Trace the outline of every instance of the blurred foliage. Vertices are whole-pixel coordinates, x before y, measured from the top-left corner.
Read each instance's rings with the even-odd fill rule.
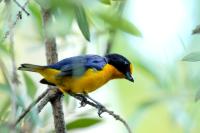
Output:
[[[28,95],[32,98],[34,98],[35,94],[36,94],[37,88],[34,81],[33,80],[29,75],[24,72],[23,71],[23,75],[25,83],[27,90]]]
[[[68,123],[67,124],[66,126],[67,130],[72,130],[82,128],[86,128],[97,124],[101,122],[102,120],[95,118],[80,118],[78,119],[77,119]]]
[[[75,5],[75,12],[77,20],[78,26],[79,24],[80,29],[83,34],[83,35],[86,39],[86,40],[90,41],[90,34],[88,22],[86,17],[86,13],[84,9],[81,5],[77,5],[76,7]]]
[[[197,93],[196,91],[195,101],[197,102],[200,98],[200,89],[198,89]]]
[[[183,58],[183,61],[188,61],[193,62],[200,61],[200,52],[194,52],[189,54]]]
[[[96,0],[92,1],[88,0],[45,0],[36,0],[29,3],[27,8],[31,15],[27,18],[23,15],[21,22],[15,28],[14,32],[16,49],[15,52],[17,64],[24,62],[25,58],[30,58],[30,61],[37,59],[40,64],[44,64],[40,58],[40,49],[35,49],[35,42],[43,44],[44,40],[42,18],[42,8],[51,10],[53,15],[52,20],[48,25],[48,30],[49,36],[56,36],[58,44],[64,43],[63,49],[73,47],[77,48],[75,44],[77,43],[84,44],[77,47],[83,47],[86,54],[90,46],[96,48],[99,54],[105,53],[99,48],[103,47],[106,49],[110,38],[114,38],[113,41],[111,52],[120,53],[130,59],[134,64],[134,73],[135,81],[134,85],[130,84],[125,81],[115,81],[115,90],[112,94],[117,96],[115,103],[119,106],[121,111],[128,121],[134,131],[140,133],[152,133],[156,132],[169,133],[198,133],[200,130],[200,112],[198,99],[200,99],[200,78],[199,73],[200,71],[198,61],[194,64],[188,63],[186,61],[192,62],[200,60],[200,52],[192,52],[176,62],[172,66],[164,64],[154,64],[148,59],[143,57],[137,50],[135,45],[128,42],[128,37],[141,37],[142,34],[135,24],[129,21],[123,13],[124,8],[119,8],[122,4],[126,7],[126,1],[118,0]],[[24,109],[45,87],[38,84],[36,78],[25,73],[19,75],[24,80],[17,89],[12,92],[13,88],[12,77],[12,62],[8,38],[6,41],[0,43],[0,95],[1,99],[0,110],[0,132],[10,132],[9,125]],[[50,116],[51,112],[48,107],[38,116],[35,109],[25,118],[18,128],[19,131],[36,132],[42,132],[53,131],[53,122]],[[80,113],[77,118],[67,122],[66,128],[70,130],[89,127],[104,122],[95,118],[91,118],[92,111],[87,110]],[[13,3],[11,4],[12,10],[6,8],[5,3],[0,1],[0,38],[9,28],[9,21],[14,21],[16,17],[15,15],[19,8]],[[64,109],[68,111],[66,116],[75,118],[71,113],[76,114],[76,105],[69,97],[65,96],[64,101]],[[33,44],[27,49],[26,39]],[[16,115],[13,119],[13,109],[16,108]],[[25,50],[27,55],[23,58],[23,62],[21,58]],[[84,46],[89,42],[95,45]],[[11,15],[11,19],[8,21],[8,15]],[[27,36],[21,32],[25,30]],[[109,31],[115,31],[114,35]],[[193,43],[199,43],[196,39]],[[86,117],[89,113],[90,118]],[[196,45],[190,46],[196,48]]]
[[[110,5],[111,4],[111,0],[101,0],[102,3]]]
[[[110,26],[114,29],[119,29],[127,33],[137,36],[141,36],[141,34],[139,30],[137,29],[135,25],[134,25],[124,18],[117,14],[107,14],[107,12],[112,12],[108,10],[109,11],[101,12],[98,14],[99,18],[100,18],[106,22]]]
[[[29,9],[34,18],[33,21],[35,21],[37,26],[37,29],[41,37],[43,36],[42,20],[42,16],[40,7],[37,3],[33,2],[31,2],[28,6]]]
[[[151,132],[178,133],[176,132],[185,133],[198,133],[199,129],[199,125],[197,121],[199,121],[199,110],[198,108],[199,104],[195,102],[195,94],[198,98],[199,95],[196,90],[199,89],[199,74],[193,75],[198,72],[199,66],[194,67],[194,64],[188,64],[180,60],[167,69],[165,65],[154,64],[141,56],[138,52],[131,48],[133,46],[126,41],[124,37],[120,35],[117,35],[114,47],[111,51],[119,52],[127,56],[134,64],[134,72],[135,82],[133,86],[129,84],[124,81],[118,81],[116,91],[118,95],[118,100],[125,115],[129,118],[129,122],[135,131],[136,132]],[[158,123],[161,126],[157,127]],[[134,105],[132,106],[126,106],[128,105]],[[156,126],[157,128],[153,127]]]

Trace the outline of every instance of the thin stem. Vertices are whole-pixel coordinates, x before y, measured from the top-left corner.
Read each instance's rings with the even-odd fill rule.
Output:
[[[46,90],[34,101],[30,104],[18,118],[15,122],[14,125],[15,126],[25,117],[27,113],[29,113],[34,106],[44,97],[46,96],[49,90],[48,88],[47,90]]]
[[[100,104],[102,107],[100,111],[102,113],[98,115],[100,116],[103,112],[104,113],[105,112],[114,117],[114,118],[122,123],[123,123],[123,124],[126,128],[128,132],[128,133],[132,133],[130,128],[124,119],[123,119],[118,115],[114,113],[114,112],[109,110],[104,106],[101,104]],[[97,109],[99,109],[99,105],[95,103],[88,100],[84,100],[84,104],[86,105],[87,104],[96,108]],[[75,94],[71,92],[68,92],[69,95],[81,101],[82,102],[83,102],[83,98],[79,96],[78,96]],[[91,97],[89,98],[93,100],[91,101],[97,101],[91,98]]]
[[[27,11],[26,11],[25,7],[24,7],[21,5],[20,4],[18,1],[14,0],[13,0],[16,4],[17,6],[21,8],[21,10],[25,12],[27,15],[28,16],[31,14]]]
[[[21,10],[20,9],[16,15],[16,18],[14,22],[12,24],[8,31],[6,31],[4,35],[2,35],[4,36],[0,38],[0,43],[2,43],[7,39],[11,32],[15,27],[20,19],[22,19],[22,12],[24,8],[25,10],[25,8],[28,4],[30,0],[27,0],[22,7]]]
[[[57,52],[57,48],[56,41],[55,37],[49,37],[47,33],[47,27],[50,20],[51,22],[51,12],[48,10],[44,9],[42,10],[43,16],[43,23],[45,38],[45,45],[46,55],[47,63],[50,64],[56,63],[58,61]],[[64,116],[61,97],[62,97],[62,94],[60,93],[56,93],[58,94],[54,99],[50,99],[51,105],[52,105],[54,120],[55,132],[58,133],[65,133],[65,127]],[[50,89],[55,90],[58,88],[50,86],[49,87]]]

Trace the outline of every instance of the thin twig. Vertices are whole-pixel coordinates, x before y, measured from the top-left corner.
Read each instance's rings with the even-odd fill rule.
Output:
[[[12,31],[9,37],[9,44],[10,52],[11,56],[10,56],[12,64],[12,74],[10,75],[12,80],[9,82],[11,83],[10,86],[11,94],[12,96],[10,98],[12,102],[12,111],[11,109],[12,113],[11,121],[15,121],[16,115],[16,107],[17,109],[16,102],[16,90],[19,82],[17,82],[18,80],[16,72],[15,54],[14,53],[14,35]],[[11,4],[10,1],[7,1],[6,3],[5,1],[6,7],[7,8],[9,9],[9,12],[12,12],[12,7],[9,5]],[[9,28],[11,28],[11,16],[13,15],[9,14],[8,20]],[[14,131],[12,132],[14,133]]]
[[[17,23],[22,17],[21,11],[19,11],[16,16],[17,16],[16,20],[13,22],[8,31],[6,31],[4,35],[0,41],[0,43],[2,43],[7,39],[11,32],[13,30]]]
[[[47,95],[42,99],[37,107],[37,110],[39,114],[41,111],[50,100],[51,102],[51,99],[55,99],[59,94],[61,92],[57,89],[49,89],[49,91]]]
[[[110,53],[113,47],[114,43],[114,42],[116,35],[117,30],[110,29],[109,32],[109,38],[107,42],[107,47],[106,48],[105,55]]]
[[[49,90],[48,88],[47,90],[46,90],[34,101],[30,104],[18,118],[15,122],[14,125],[15,126],[25,117],[27,113],[29,113],[34,106],[44,97],[46,96]]]
[[[37,107],[37,112],[40,113],[41,111],[46,105],[48,103],[50,98],[49,99],[49,94],[48,94],[44,96],[39,103]]]
[[[110,29],[108,30],[109,34],[109,37],[107,41],[107,46],[105,51],[105,55],[110,53],[113,47],[115,39],[116,39],[117,31],[117,29]],[[123,0],[123,3],[121,0],[119,4],[118,11],[119,15],[122,16],[125,6],[127,2],[127,0]]]
[[[101,114],[105,112],[112,116],[117,120],[123,123],[123,124],[126,128],[128,132],[128,133],[132,133],[130,128],[124,119],[123,119],[118,115],[114,113],[115,112],[108,110],[104,105],[103,107],[101,103],[102,108],[101,109]],[[97,109],[99,109],[99,106],[96,104],[88,100],[84,100],[84,104],[87,104],[96,108]],[[81,101],[82,103],[83,101],[82,97],[77,97],[76,94],[72,93],[73,92],[68,92],[69,95]]]
[[[25,8],[28,4],[30,0],[27,0],[22,7],[21,10],[20,9],[16,15],[16,18],[14,22],[12,24],[8,31],[5,32],[4,36],[0,39],[0,43],[2,43],[7,39],[9,35],[16,25],[21,18],[22,20],[22,12],[24,8],[25,10]]]
[[[54,120],[55,129],[56,133],[65,133],[65,129],[64,116],[62,109],[62,101],[61,103],[62,94],[57,88],[49,86],[49,89],[43,93],[32,103],[29,106],[20,116],[16,121],[14,124],[15,127],[25,116],[39,101],[43,98],[43,99],[38,106],[38,113],[42,110],[45,105],[50,101],[52,105]],[[50,64],[57,62],[57,54],[55,38],[50,38],[45,34],[46,35],[45,40],[46,51],[47,63]],[[46,31],[46,27],[48,22],[51,18],[51,15],[49,11],[47,10],[43,10],[43,21],[45,33],[47,33]]]
[[[30,112],[31,109],[40,101],[40,102],[37,108],[38,113],[40,113],[44,106],[52,99],[54,99],[58,97],[58,95],[59,95],[63,94],[57,89],[48,89],[40,95],[34,102],[29,105],[27,109],[23,112],[17,120],[14,125],[15,126],[23,119],[28,112]],[[123,119],[118,115],[114,113],[115,112],[108,110],[104,105],[103,108],[101,110],[102,113],[106,112],[107,113],[112,116],[117,120],[118,120],[123,123],[123,124],[126,128],[128,132],[128,133],[132,133],[130,128],[124,119]],[[84,101],[84,103],[94,107],[98,109],[99,109],[97,105],[94,103],[90,101],[86,100],[87,101]],[[76,97],[76,95],[74,93],[68,92],[69,95],[81,101],[84,100],[81,97]]]
[[[16,4],[18,6],[22,9],[21,10],[25,12],[25,15],[26,13],[28,17],[30,14],[28,11],[26,11],[25,7],[24,7],[21,5],[20,4],[18,1],[14,0],[13,0]]]
[[[41,111],[50,100],[55,98],[59,95],[60,95],[61,92],[57,89],[48,89],[45,91],[40,95],[39,95],[37,99],[32,102],[23,112],[18,118],[14,124],[15,127],[26,115],[27,115],[36,104],[38,104],[37,108],[37,112],[40,113]]]
[[[52,64],[57,62],[58,61],[57,50],[57,46],[55,37],[49,37],[48,35],[47,28],[49,21],[52,21],[52,16],[50,10],[46,9],[43,9],[42,11],[43,17],[42,15],[43,20],[43,24],[45,39],[45,46],[46,54],[47,64]],[[64,116],[62,104],[62,97],[61,93],[56,93],[57,95],[54,99],[50,99],[51,104],[53,112],[54,120],[55,132],[58,133],[66,133],[65,126]],[[58,89],[55,87],[49,86],[49,88],[51,88],[53,90]]]

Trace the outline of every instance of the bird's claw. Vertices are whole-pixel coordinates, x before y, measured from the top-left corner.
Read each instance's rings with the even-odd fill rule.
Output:
[[[87,98],[86,98],[83,96],[81,96],[81,98],[80,107],[78,108],[85,107],[87,103]]]
[[[105,112],[105,107],[101,105],[98,105],[97,110],[98,108],[98,116],[101,117],[102,117],[101,114]]]
[[[85,100],[82,100],[80,103],[80,104],[79,108],[87,106],[86,105],[86,104]]]

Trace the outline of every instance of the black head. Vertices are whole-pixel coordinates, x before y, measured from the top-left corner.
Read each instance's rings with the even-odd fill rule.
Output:
[[[123,73],[126,79],[130,81],[134,82],[134,80],[132,76],[131,77],[132,71],[132,66],[129,60],[124,57],[124,56],[117,54],[109,54],[105,56],[107,58],[108,62],[108,64],[109,64],[115,67],[119,72]]]

